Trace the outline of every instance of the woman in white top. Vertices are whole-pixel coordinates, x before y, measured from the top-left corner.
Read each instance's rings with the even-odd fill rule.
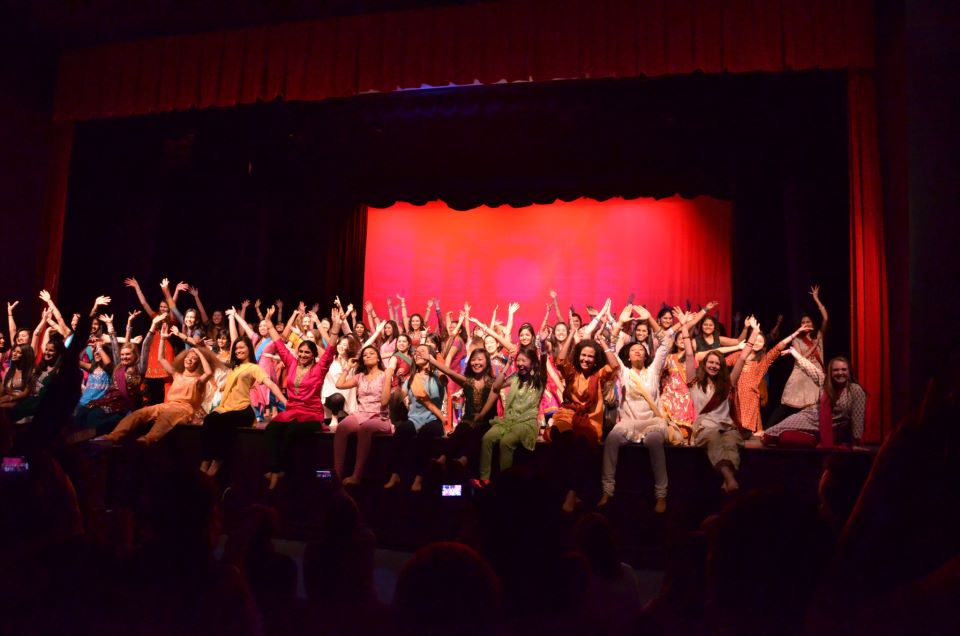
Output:
[[[733,419],[735,412],[730,406],[730,399],[748,355],[740,355],[733,370],[729,372],[723,356],[717,351],[709,351],[698,368],[685,320],[681,327],[684,337],[686,373],[688,378],[694,379],[688,384],[696,415],[693,427],[692,444],[705,448],[710,462],[721,474],[724,481],[721,489],[728,494],[740,488],[735,478],[740,460],[739,449],[744,443],[737,423]],[[753,349],[760,325],[751,317],[752,332],[746,350]]]
[[[361,345],[353,334],[340,338],[337,344],[337,354],[324,380],[321,391],[321,398],[324,404],[326,418],[331,420],[330,427],[335,430],[341,411],[349,415],[355,412],[357,407],[356,388],[337,389],[337,380],[350,368],[350,360],[356,357]]]
[[[641,443],[648,448],[654,478],[655,512],[665,513],[668,481],[663,443],[680,443],[683,438],[680,429],[665,419],[658,404],[660,376],[676,330],[676,326],[668,330],[662,339],[651,361],[643,341],[625,344],[618,353],[620,386],[622,399],[619,411],[618,422],[609,433],[604,443],[602,477],[603,495],[598,505],[603,507],[614,494],[617,462],[620,448],[630,442]],[[671,435],[671,426],[675,429]]]

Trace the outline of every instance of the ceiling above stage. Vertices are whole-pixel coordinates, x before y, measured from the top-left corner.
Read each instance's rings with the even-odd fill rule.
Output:
[[[26,42],[39,47],[69,48],[151,37],[194,33],[294,21],[448,5],[476,4],[483,0],[64,0],[0,0],[0,37],[8,43],[13,41]]]

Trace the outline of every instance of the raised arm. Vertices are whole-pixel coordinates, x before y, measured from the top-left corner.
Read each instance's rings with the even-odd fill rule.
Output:
[[[348,389],[358,387],[359,384],[357,370],[359,363],[357,359],[351,359],[349,362],[349,368],[344,370],[344,372],[337,378],[336,385],[336,389]],[[395,358],[391,358],[392,363]]]
[[[41,312],[41,316],[39,322],[32,333],[31,342],[31,346],[35,352],[40,350],[40,341],[44,328],[46,325],[49,315],[49,309],[45,306]]]
[[[161,327],[160,336],[161,339],[158,345],[158,362],[165,372],[172,376],[174,375],[175,371],[173,366],[164,357],[165,349],[170,333],[168,324],[164,322]],[[151,325],[150,333],[152,333],[155,325]],[[203,357],[201,354],[201,360]]]
[[[8,312],[9,343],[11,347],[14,345],[16,338],[17,327],[13,313],[13,311],[20,301],[7,302]]]
[[[794,359],[797,366],[807,375],[813,380],[818,387],[822,387],[825,378],[825,374],[821,367],[800,354],[798,350],[792,347],[788,347],[781,355],[791,355]]]
[[[202,387],[213,378],[214,374],[213,368],[211,366],[205,355],[198,351],[197,354],[198,355],[203,372],[198,381],[200,386]]]
[[[113,314],[101,314],[99,317],[100,322],[107,326],[107,334],[111,350],[110,356],[115,364],[119,363],[119,345],[113,323]]]
[[[152,318],[157,314],[150,306],[136,278],[130,277],[124,280],[124,284],[129,287],[133,288],[144,310],[150,318]]]
[[[137,316],[141,314],[140,310],[135,310],[128,313],[128,319],[126,324],[125,335],[125,342],[130,342],[132,338],[132,324],[134,320]]]
[[[512,332],[514,321],[514,317],[520,306],[518,302],[513,302],[508,305],[508,318],[507,323],[505,327],[505,332],[508,340],[512,341]]]
[[[228,326],[231,343],[236,342],[239,336],[236,321],[236,310],[232,307],[225,311],[225,313],[228,317]]]
[[[616,370],[620,368],[620,361],[615,352],[614,348],[610,346],[606,339],[602,334],[597,334],[596,341],[603,349],[607,363],[611,369]]]
[[[49,292],[45,290],[41,290],[39,296],[42,301],[46,303],[51,312],[51,314],[57,325],[56,330],[65,337],[69,336],[70,330],[63,318],[60,311],[53,301]]]
[[[715,352],[725,356],[731,353],[744,350],[746,346],[746,342],[738,342],[735,345],[718,347],[703,351],[696,351],[695,357],[698,363],[706,357],[708,353]]]
[[[442,373],[446,375],[462,388],[469,380],[463,375],[457,372],[436,358],[431,355],[428,355],[427,359],[429,363],[438,369]]]
[[[235,312],[234,315],[236,318],[237,324],[242,328],[244,332],[250,339],[254,343],[257,339],[255,333],[249,324],[244,320],[243,316],[239,313]]]
[[[820,312],[822,321],[820,331],[821,336],[826,332],[829,316],[826,308],[821,301],[819,296],[820,288],[819,284],[811,287],[810,292],[809,292],[816,304]]]
[[[395,296],[399,303],[397,311],[399,320],[398,319],[398,324],[402,332],[405,333],[409,330],[409,320],[406,308],[405,299],[398,292]]]
[[[440,357],[447,359],[455,342],[457,341],[459,335],[465,319],[465,313],[461,311],[454,331],[454,336],[447,339]],[[447,361],[449,365],[449,360],[447,360]]]
[[[485,325],[474,317],[470,320],[479,327],[484,330],[485,335],[489,335],[495,339],[499,344],[512,353],[516,352],[519,347],[501,336],[490,326]]]
[[[367,314],[371,324],[375,328],[379,327],[380,322],[381,322],[376,313],[372,302],[368,300],[364,304],[364,308]]]
[[[687,323],[681,322],[681,332],[684,338],[684,362],[687,381],[691,382],[694,378],[696,374],[696,361]],[[666,344],[668,338],[664,337],[658,339],[658,350]]]
[[[373,345],[374,342],[378,339],[384,328],[386,323],[381,321],[377,325],[375,329],[371,334],[369,338],[363,343],[362,348]]]
[[[261,299],[257,298],[254,303],[255,311],[257,315],[259,321],[264,321],[264,315],[261,310],[261,306],[262,302]]]
[[[496,404],[500,396],[500,392],[506,381],[508,371],[516,357],[511,355],[510,359],[504,364],[492,386],[487,400],[476,416],[476,420],[480,421],[484,419],[487,414]]]
[[[749,325],[752,329],[744,350],[738,358],[730,375],[730,380],[731,386],[736,386],[742,371],[750,352],[759,348],[757,345],[756,340],[760,332],[760,324],[753,316],[749,316],[745,324]]]
[[[182,324],[182,315],[176,308],[176,298],[171,295],[169,288],[169,278],[163,278],[160,285],[164,298],[168,305],[170,312],[178,323]]]
[[[190,286],[188,291],[193,297],[201,319],[201,323],[205,326],[210,325],[210,319],[201,300],[199,290],[195,287]]]
[[[563,318],[560,311],[559,306],[557,292],[553,289],[549,289],[549,295],[551,299],[554,311],[558,322],[563,322]]]

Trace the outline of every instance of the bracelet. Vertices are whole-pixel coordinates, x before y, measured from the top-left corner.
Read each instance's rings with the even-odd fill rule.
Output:
[[[614,352],[614,348],[608,348],[603,351],[607,352]]]

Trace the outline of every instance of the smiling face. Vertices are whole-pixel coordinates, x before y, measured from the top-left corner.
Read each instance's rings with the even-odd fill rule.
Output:
[[[15,344],[20,345],[25,344],[29,344],[31,337],[31,335],[29,331],[22,329],[16,333],[16,337]]]
[[[830,366],[830,374],[832,381],[836,387],[843,387],[849,382],[850,372],[849,366],[847,362],[843,360],[833,360]]]
[[[558,323],[554,328],[553,335],[557,342],[560,343],[564,342],[568,336],[569,333],[567,325],[562,323]]]
[[[392,340],[395,336],[393,325],[388,321],[384,326],[382,333],[385,340]]]
[[[366,328],[364,323],[358,322],[354,328],[355,334],[357,338],[362,340],[366,333]]]
[[[469,362],[469,367],[474,374],[478,376],[484,373],[487,367],[487,358],[481,351],[477,350],[472,353]]]
[[[669,329],[672,325],[674,320],[672,313],[666,312],[657,320],[663,329]]]
[[[649,337],[649,325],[646,323],[639,323],[636,328],[634,335],[636,340],[641,342],[646,341]]]
[[[187,372],[194,372],[200,365],[199,355],[195,349],[190,349],[187,353],[183,360],[184,368]]]
[[[415,348],[413,357],[414,361],[418,368],[422,369],[427,367],[429,364],[428,357],[431,353],[430,347],[422,344]]]
[[[218,326],[223,324],[224,315],[221,310],[215,310],[212,315],[211,318],[213,324]]]
[[[302,344],[297,348],[297,355],[299,366],[306,367],[312,365],[315,361],[315,357],[312,351],[308,345]],[[347,346],[344,343],[344,348]],[[339,341],[338,346],[339,348]]]
[[[216,340],[217,347],[221,350],[227,350],[229,346],[229,339],[227,335],[223,333],[220,333]]]
[[[709,353],[705,359],[704,362],[705,371],[710,378],[716,378],[720,372],[722,363],[719,354],[713,353]]]
[[[184,315],[184,326],[189,329],[192,329],[197,323],[197,312],[193,309],[189,309]]]
[[[499,349],[499,344],[497,340],[488,334],[484,339],[484,347],[487,352],[492,356],[498,353]]]
[[[266,337],[269,333],[269,323],[265,320],[259,322],[258,329],[259,334],[263,337]]]
[[[570,327],[575,330],[579,329],[582,325],[582,321],[580,317],[576,315],[572,315],[570,322]]]
[[[43,358],[46,362],[51,362],[55,359],[57,350],[55,346],[52,342],[48,342],[44,347]]]
[[[20,347],[15,347],[11,353],[11,361],[16,362],[20,361],[23,357],[23,353]]]
[[[705,336],[710,336],[714,334],[716,330],[716,324],[713,318],[707,317],[702,321],[700,331]]]
[[[250,357],[250,350],[246,343],[241,340],[236,343],[234,347],[234,357],[240,362],[249,361]]]
[[[310,329],[312,319],[309,315],[305,315],[301,318],[300,327],[301,331],[306,331]]]
[[[397,351],[401,353],[406,353],[410,350],[411,344],[409,337],[405,333],[398,336],[396,344]]]
[[[517,354],[515,363],[518,374],[522,376],[528,376],[532,368],[532,360],[525,354],[521,352]]]
[[[134,348],[130,345],[124,344],[120,351],[120,363],[125,366],[129,366],[135,363],[137,358]]]
[[[410,323],[410,327],[412,331],[419,331],[422,329],[423,323],[422,319],[419,315],[415,314],[409,318]]]
[[[159,306],[159,313],[162,314],[169,313],[169,306],[166,301],[160,301]]]
[[[579,367],[582,372],[587,372],[593,368],[597,357],[597,350],[592,346],[585,346],[581,351],[578,358]]]
[[[520,330],[518,337],[518,340],[521,346],[527,347],[531,345],[534,339],[533,331],[525,327]]]

